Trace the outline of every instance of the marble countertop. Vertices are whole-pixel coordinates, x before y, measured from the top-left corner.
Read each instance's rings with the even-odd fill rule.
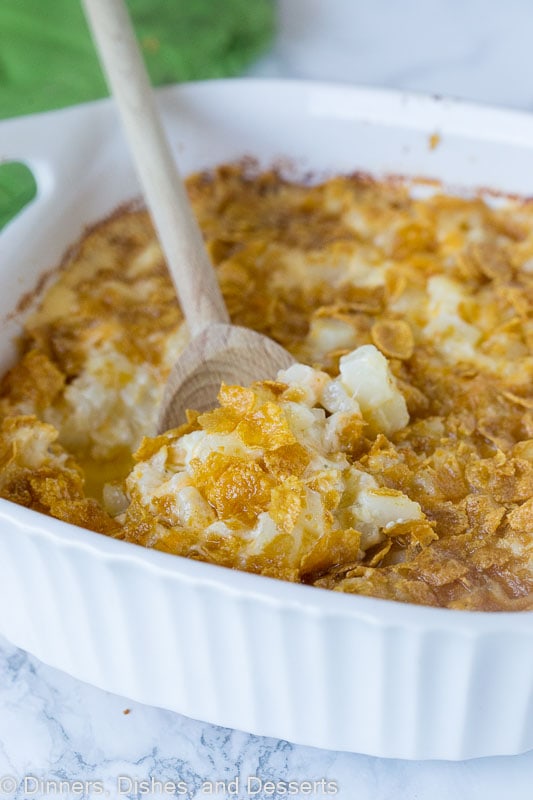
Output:
[[[247,798],[282,797],[257,792],[259,781],[316,782],[316,792],[296,795],[321,799],[334,796],[348,800],[488,800],[516,800],[530,796],[533,767],[533,752],[515,757],[481,759],[464,762],[411,762],[324,751],[217,727],[162,710],[144,706],[93,688],[43,664],[0,639],[0,797],[18,798],[55,796],[43,781],[71,781],[71,794],[63,787],[63,797],[114,797],[194,797]],[[74,781],[89,783],[87,794],[76,793]],[[224,782],[227,792],[214,792],[216,782]],[[231,793],[238,777],[241,794]],[[146,795],[142,781],[155,791]]]
[[[203,797],[283,797],[280,792],[272,794],[265,782],[296,781],[302,789],[296,797],[337,797],[352,800],[463,800],[513,800],[532,796],[533,752],[515,757],[481,759],[465,762],[406,762],[318,750],[220,728],[159,709],[139,705],[81,683],[45,665],[0,638],[0,799],[35,797]],[[417,0],[377,0],[366,4],[353,0],[280,0],[280,35],[271,53],[249,71],[258,76],[321,78],[445,94],[525,109],[533,108],[533,83],[518,78],[528,73],[533,7],[525,0],[507,0],[505,5],[494,0],[426,0],[424,5]],[[305,781],[316,782],[310,793]]]

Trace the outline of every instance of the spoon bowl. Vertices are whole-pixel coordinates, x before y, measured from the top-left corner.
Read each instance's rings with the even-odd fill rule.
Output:
[[[294,362],[294,358],[283,348],[271,339],[247,328],[224,324],[214,324],[207,327],[192,340],[174,366],[166,384],[158,422],[158,434],[186,422],[186,411],[191,408],[202,412],[214,407],[222,383],[246,386],[258,380],[274,379],[279,370],[286,369]]]

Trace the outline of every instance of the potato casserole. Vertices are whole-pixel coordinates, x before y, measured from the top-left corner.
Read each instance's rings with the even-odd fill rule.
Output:
[[[533,205],[525,200],[450,196],[435,185],[373,179],[361,174],[331,178],[317,185],[292,182],[276,171],[260,172],[245,162],[192,176],[187,185],[233,321],[271,336],[290,351],[299,362],[276,378],[247,387],[221,386],[219,407],[201,415],[191,410],[186,426],[155,436],[157,413],[168,372],[187,342],[187,331],[147,212],[124,208],[85,234],[26,323],[19,360],[3,378],[0,388],[0,497],[97,532],[183,556],[338,591],[459,609],[516,610],[533,609]]]

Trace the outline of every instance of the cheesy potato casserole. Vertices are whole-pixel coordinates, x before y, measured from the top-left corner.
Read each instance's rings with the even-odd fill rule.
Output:
[[[374,180],[361,174],[332,178],[318,185],[293,184],[275,171],[261,173],[244,163],[193,176],[187,185],[233,321],[270,336],[289,350],[299,362],[272,380],[246,387],[222,385],[217,408],[201,415],[191,409],[187,425],[156,436],[156,420],[165,380],[187,341],[187,331],[147,212],[124,209],[86,233],[25,325],[20,358],[0,383],[0,497],[94,531],[183,556],[328,589],[416,603],[464,609],[521,610],[533,607],[533,204],[522,200],[448,196],[434,185]]]

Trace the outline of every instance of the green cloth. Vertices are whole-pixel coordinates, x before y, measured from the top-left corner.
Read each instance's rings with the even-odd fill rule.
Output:
[[[0,0],[0,119],[62,107],[99,98],[108,94],[79,0]],[[156,85],[184,81],[237,75],[270,45],[274,30],[274,0],[127,0],[152,81]],[[20,170],[6,172],[6,165],[0,165],[0,228],[10,216],[14,198],[28,193],[27,175],[18,189],[13,174],[20,175]]]
[[[95,99],[107,95],[107,90],[83,14],[79,0],[0,0],[0,119],[17,115],[37,112]],[[274,27],[274,0],[127,0],[152,80],[155,85],[197,79],[214,78],[238,74],[267,47],[272,38]]]
[[[33,175],[27,166],[16,161],[0,165],[0,230],[35,197],[37,187]]]

